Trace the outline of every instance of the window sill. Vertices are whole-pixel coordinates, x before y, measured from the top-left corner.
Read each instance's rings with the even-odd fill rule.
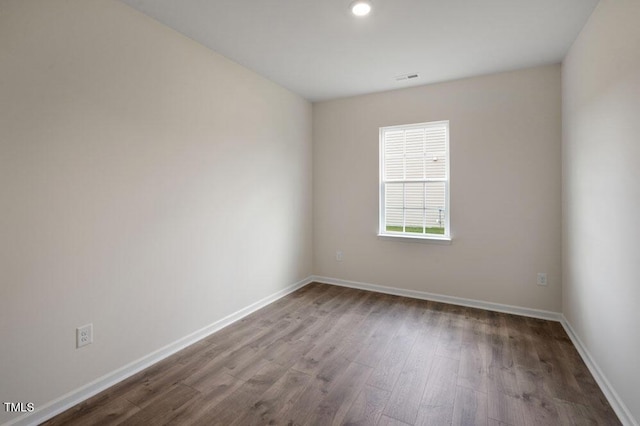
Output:
[[[451,237],[446,236],[428,235],[418,236],[395,234],[383,233],[379,233],[378,236],[379,239],[411,242],[430,243],[435,244],[450,245],[452,241]]]

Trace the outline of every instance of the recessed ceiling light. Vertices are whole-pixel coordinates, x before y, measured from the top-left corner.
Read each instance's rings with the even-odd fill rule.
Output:
[[[365,0],[357,0],[352,3],[351,4],[350,8],[352,13],[356,16],[365,16],[369,14],[371,10],[371,4],[369,1]]]

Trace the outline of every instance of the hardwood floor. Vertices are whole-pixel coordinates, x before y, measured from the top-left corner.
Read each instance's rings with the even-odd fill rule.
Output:
[[[122,382],[48,421],[46,425],[263,425],[267,424],[308,425],[350,424],[355,425],[616,425],[620,423],[559,323],[313,283],[299,290]]]

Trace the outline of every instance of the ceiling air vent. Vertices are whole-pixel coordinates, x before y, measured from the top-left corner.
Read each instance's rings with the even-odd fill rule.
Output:
[[[408,73],[410,74],[406,74],[400,75],[395,77],[395,80],[398,81],[409,80],[418,78],[418,73]]]

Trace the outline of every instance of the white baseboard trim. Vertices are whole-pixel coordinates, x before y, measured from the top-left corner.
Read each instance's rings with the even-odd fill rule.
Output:
[[[562,315],[561,323],[566,332],[602,391],[623,425],[628,426],[640,426],[640,423],[634,418],[632,414],[614,389],[611,384],[597,364],[567,319]]]
[[[418,299],[427,300],[475,308],[530,317],[561,322],[562,313],[496,303],[432,293],[384,286],[360,282],[332,278],[320,276],[312,276],[312,281],[322,283],[376,292]]]
[[[164,359],[221,329],[312,282],[311,276],[300,281],[284,289],[262,299],[211,324],[120,368],[56,399],[38,408],[32,412],[5,423],[5,426],[37,425],[53,417],[125,379]]]

